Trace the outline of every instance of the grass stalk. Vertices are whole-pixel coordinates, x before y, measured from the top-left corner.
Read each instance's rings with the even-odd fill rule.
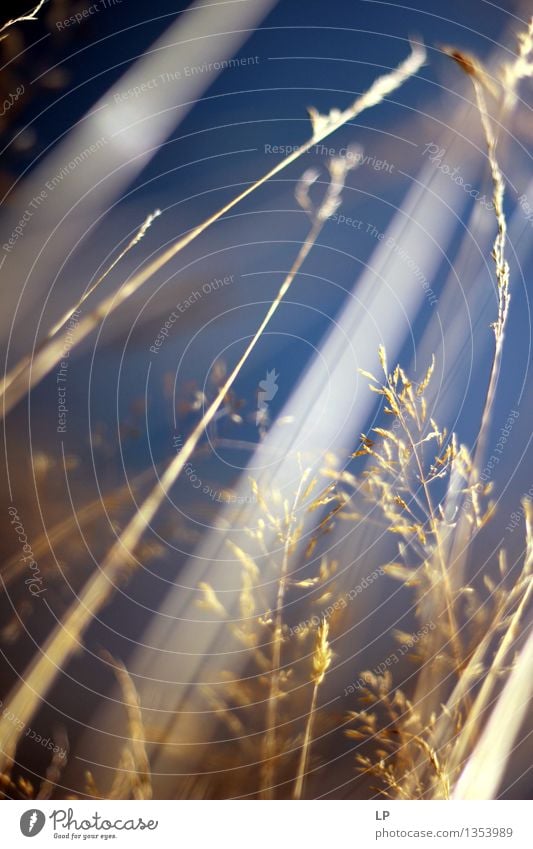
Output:
[[[496,321],[492,325],[495,338],[495,345],[486,397],[481,419],[480,430],[474,458],[473,468],[476,475],[481,467],[486,446],[501,364],[505,332],[510,302],[509,280],[510,272],[506,256],[507,224],[503,206],[505,187],[504,179],[500,169],[496,155],[497,142],[488,113],[486,101],[482,86],[476,78],[472,77],[477,104],[485,139],[493,186],[493,193],[492,197],[497,224],[497,232],[491,253],[495,264],[498,298],[498,312]]]
[[[519,624],[533,594],[533,578],[531,573],[533,566],[533,531],[532,527],[533,511],[530,503],[526,499],[524,506],[526,513],[527,544],[524,568],[525,586],[522,596],[499,644],[492,662],[485,675],[482,685],[470,710],[465,718],[459,739],[454,751],[450,766],[452,770],[460,765],[464,759],[471,743],[477,735],[483,718],[483,714],[487,707],[492,693],[504,670],[504,666],[515,641],[519,635]]]

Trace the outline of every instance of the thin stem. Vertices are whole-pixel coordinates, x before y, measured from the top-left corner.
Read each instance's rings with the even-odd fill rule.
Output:
[[[472,78],[478,109],[485,138],[493,185],[493,200],[498,230],[493,246],[492,256],[494,261],[498,291],[498,314],[493,326],[495,338],[495,346],[486,398],[482,415],[480,428],[473,466],[473,474],[477,475],[485,450],[491,416],[495,398],[502,357],[505,327],[507,322],[510,301],[509,282],[509,267],[505,254],[507,234],[507,224],[503,207],[505,184],[496,156],[496,141],[488,114],[485,97],[481,85],[476,79]]]
[[[223,387],[187,440],[182,449],[170,463],[162,476],[105,557],[101,567],[88,581],[60,624],[54,630],[15,688],[7,706],[21,720],[23,728],[29,722],[40,702],[69,658],[78,648],[86,628],[114,593],[116,583],[126,577],[128,571],[134,568],[133,551],[193,452],[205,429],[212,419],[290,286],[295,275],[307,256],[324,222],[318,216],[301,248],[293,266],[259,328]],[[313,115],[313,135],[307,142],[198,226],[177,241],[115,293],[104,300],[96,310],[80,322],[76,329],[74,343],[81,341],[104,318],[136,291],[171,259],[238,203],[309,150],[313,145],[322,140],[366,109],[376,105],[418,71],[425,61],[426,53],[422,45],[412,44],[410,55],[392,72],[376,79],[369,89],[344,111],[332,111],[329,116]],[[22,375],[10,385],[3,397],[3,417],[20,398],[51,370],[62,356],[65,343],[64,334],[57,333],[32,365],[26,382]],[[14,753],[21,732],[3,716],[0,720],[0,773]]]

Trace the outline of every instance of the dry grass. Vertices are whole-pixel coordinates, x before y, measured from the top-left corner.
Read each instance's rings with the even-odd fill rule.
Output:
[[[303,798],[320,734],[339,723],[321,704],[323,685],[332,669],[335,621],[322,617],[318,626],[304,624],[294,635],[285,619],[288,594],[313,587],[319,605],[336,598],[335,564],[324,558],[317,574],[309,575],[316,543],[338,515],[347,518],[356,490],[378,511],[381,524],[398,542],[398,559],[383,570],[410,592],[419,628],[417,634],[395,633],[416,665],[410,695],[394,685],[391,673],[361,672],[360,701],[350,713],[348,737],[364,747],[356,756],[358,770],[375,781],[375,791],[394,799],[472,798],[472,787],[484,777],[483,793],[495,795],[518,728],[516,722],[493,753],[490,744],[494,726],[511,706],[524,702],[531,674],[530,642],[515,656],[523,638],[523,620],[529,609],[532,589],[533,541],[531,505],[525,501],[526,549],[520,577],[510,580],[504,552],[483,572],[483,588],[474,587],[467,573],[472,542],[495,517],[489,487],[480,482],[480,472],[496,397],[510,303],[510,283],[504,203],[505,183],[498,159],[498,134],[484,92],[494,93],[493,83],[478,61],[452,48],[445,48],[471,80],[485,141],[492,182],[496,229],[493,251],[497,300],[493,354],[477,444],[473,453],[432,419],[427,398],[435,362],[417,382],[399,365],[389,369],[385,348],[379,348],[382,376],[364,373],[390,421],[390,427],[378,427],[363,436],[353,455],[365,464],[359,477],[330,470],[320,480],[301,464],[299,482],[292,500],[250,484],[262,514],[256,530],[249,529],[249,551],[228,543],[241,568],[240,619],[233,620],[212,585],[202,582],[199,606],[221,620],[246,657],[247,675],[240,679],[228,669],[225,684],[205,688],[204,698],[229,737],[212,764],[223,774],[223,786],[194,781],[183,794]],[[220,408],[316,242],[324,223],[336,211],[352,159],[335,158],[330,164],[329,184],[319,205],[311,201],[310,189],[318,175],[307,171],[297,188],[296,198],[311,220],[310,228],[290,270],[247,348],[186,440],[103,560],[8,700],[7,707],[27,725],[58,674],[81,643],[87,626],[135,569],[138,543]],[[113,310],[225,213],[316,144],[392,92],[419,69],[426,57],[422,48],[414,45],[411,54],[395,71],[380,78],[346,110],[322,115],[311,109],[311,139],[197,227],[190,231],[81,322],[76,340],[84,338],[109,311]],[[106,654],[119,682],[128,719],[128,734],[111,788],[103,793],[90,773],[83,793],[97,797],[147,799],[153,794],[140,700],[126,668]],[[520,81],[532,72],[533,23],[519,41],[518,57],[501,72],[500,115],[510,109]],[[35,799],[35,789],[24,780],[11,778],[10,771],[21,733],[16,726],[2,718],[0,728],[2,785],[6,794]],[[51,332],[35,381],[53,366],[62,328],[72,309]],[[55,759],[38,793],[42,799],[50,796],[65,764]],[[256,563],[266,553],[267,531],[280,543],[280,559],[269,558],[266,577]],[[314,538],[304,546],[303,531],[310,514],[317,514]],[[273,610],[258,586],[260,577],[275,587]],[[10,405],[8,394],[16,379],[4,387],[6,410]],[[23,362],[15,379],[27,368]]]

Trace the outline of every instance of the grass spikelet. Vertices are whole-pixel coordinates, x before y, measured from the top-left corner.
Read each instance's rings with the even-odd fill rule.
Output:
[[[129,742],[124,750],[113,798],[129,798],[121,793],[129,793],[135,800],[152,799],[151,773],[148,756],[146,750],[146,738],[139,696],[132,679],[123,663],[113,658],[108,652],[104,651],[101,656],[112,667],[120,687],[128,721]],[[122,768],[124,775],[119,776]]]
[[[476,58],[453,47],[443,47],[472,85],[490,172],[494,212],[492,253],[496,310],[486,392],[475,447],[467,447],[438,420],[434,389],[435,357],[421,369],[389,361],[385,344],[379,344],[377,373],[357,370],[369,383],[368,403],[375,409],[358,441],[343,446],[340,457],[313,453],[323,431],[317,428],[296,458],[295,485],[290,485],[297,431],[282,438],[281,474],[268,468],[257,481],[250,478],[253,510],[223,506],[208,542],[221,540],[231,554],[230,575],[237,574],[237,588],[216,590],[217,580],[199,582],[194,604],[204,614],[182,620],[194,635],[205,625],[208,640],[219,635],[221,644],[184,668],[198,670],[169,724],[148,727],[150,741],[165,744],[184,778],[179,784],[185,795],[301,799],[314,793],[315,766],[341,724],[339,692],[329,693],[345,664],[333,669],[333,649],[354,648],[364,617],[384,610],[356,597],[377,578],[406,604],[403,615],[382,630],[392,649],[373,669],[364,668],[343,695],[356,694],[346,736],[356,742],[356,769],[374,791],[393,799],[446,799],[496,795],[531,693],[533,642],[526,640],[524,624],[533,592],[533,508],[527,499],[523,505],[526,535],[523,567],[501,549],[471,569],[475,542],[495,515],[491,484],[481,482],[481,467],[494,410],[511,299],[504,171],[498,159],[502,116],[516,98],[519,82],[533,74],[533,19],[519,39],[517,56],[494,79]],[[40,784],[12,774],[23,733],[59,674],[82,644],[85,631],[112,597],[115,587],[131,579],[144,556],[159,550],[156,543],[142,544],[147,530],[195,453],[209,455],[214,445],[241,451],[272,448],[267,430],[299,418],[257,421],[253,437],[232,441],[222,428],[254,421],[235,385],[319,240],[326,222],[339,210],[348,175],[364,159],[358,147],[328,160],[325,180],[315,168],[304,171],[295,189],[298,219],[307,223],[307,232],[256,329],[243,344],[233,367],[217,360],[204,387],[184,384],[176,407],[188,436],[160,467],[131,518],[108,516],[108,507],[128,501],[129,485],[83,507],[76,516],[35,537],[31,550],[41,564],[50,589],[56,588],[48,559],[56,543],[67,540],[75,524],[83,535],[103,506],[113,533],[112,544],[65,614],[60,608],[52,631],[6,701],[0,720],[0,789],[12,798],[47,799],[57,793],[69,746],[65,735],[61,753],[52,757]],[[364,110],[380,102],[423,66],[425,49],[413,44],[408,58],[349,105],[323,114],[310,107],[310,138],[258,180],[176,240],[80,321],[75,342],[84,338],[176,256],[234,207]],[[127,726],[109,789],[88,773],[80,793],[96,798],[152,799],[152,775],[140,697],[125,665],[105,651],[101,655],[117,679]],[[7,377],[2,388],[5,413],[27,387],[30,368],[32,388],[51,369],[63,347],[65,325],[143,236],[159,212],[151,214],[115,260],[50,331],[32,363],[23,359]],[[31,466],[39,486],[58,468],[45,451],[35,451]],[[25,598],[1,635],[16,640],[33,604]],[[384,547],[379,567],[365,579],[355,570],[377,550],[369,536]],[[1,579],[11,586],[23,573],[18,553],[3,566]],[[362,532],[351,562],[343,562],[350,532]],[[226,481],[216,492],[238,503],[236,485]],[[174,404],[174,377],[166,375],[164,399]],[[204,723],[212,728],[199,746],[191,733]],[[68,473],[79,461],[74,454],[65,459]],[[234,669],[220,669],[221,656],[236,664]],[[215,556],[201,568],[214,574]]]
[[[327,620],[323,619],[317,630],[315,649],[313,656],[313,672],[312,676],[315,683],[318,687],[323,682],[326,672],[331,663],[332,657],[332,652],[328,641],[329,627]]]

